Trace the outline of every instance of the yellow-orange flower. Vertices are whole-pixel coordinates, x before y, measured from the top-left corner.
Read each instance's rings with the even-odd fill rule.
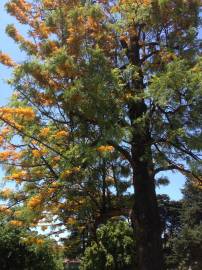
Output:
[[[1,135],[3,136],[7,136],[10,131],[10,128],[6,127],[2,129],[1,130]]]
[[[32,154],[35,158],[39,158],[45,155],[46,153],[47,155],[47,150],[45,149],[34,149],[32,150]]]
[[[18,220],[12,220],[8,223],[11,225],[17,227],[21,227],[23,224],[23,222]]]
[[[22,211],[19,210],[14,212],[14,216],[18,218],[22,215]]]
[[[26,177],[27,179],[27,172],[25,171],[17,171],[15,172],[10,175],[6,176],[6,179],[10,179],[14,180],[19,183],[22,182]]]
[[[55,135],[56,138],[58,139],[66,137],[69,135],[69,132],[64,130],[60,131],[58,131]]]
[[[7,66],[10,67],[14,67],[16,65],[12,59],[7,55],[1,52],[0,53],[0,63],[2,63],[2,64]]]
[[[5,189],[1,191],[1,197],[2,195],[5,199],[10,197],[12,193],[12,190],[8,188],[5,188]]]
[[[109,145],[103,145],[99,147],[98,146],[97,150],[102,153],[103,152],[113,152],[114,151],[114,147]]]
[[[111,185],[115,183],[115,179],[114,178],[109,176],[109,177],[106,178],[106,183],[109,185]]]
[[[11,153],[10,151],[3,151],[5,152],[1,152],[0,155],[0,160],[2,161],[6,161],[9,157],[10,159]]]
[[[10,209],[5,205],[0,205],[0,213],[5,213],[3,214],[10,215],[12,212],[12,210]]]
[[[67,224],[72,225],[76,224],[76,219],[72,217],[71,217],[67,219]]]
[[[72,173],[72,171],[70,170],[64,170],[66,171],[62,172],[61,177],[63,179],[70,176]]]
[[[41,157],[42,156],[40,151],[36,149],[32,150],[32,155],[37,158]]]
[[[28,120],[33,120],[35,117],[35,113],[32,108],[28,107],[24,108],[15,108],[1,107],[0,110],[0,114],[3,116],[22,116]]]
[[[40,245],[44,243],[45,241],[42,239],[34,237],[29,237],[25,239],[25,242],[31,244],[35,244]]]
[[[41,129],[40,134],[41,136],[45,137],[49,134],[50,130],[50,128],[48,127],[44,127],[46,128]]]
[[[79,171],[81,170],[80,165],[79,167],[75,167],[71,169],[67,170],[66,170],[61,174],[61,178],[63,179],[68,177],[75,173],[81,172]]]
[[[0,155],[0,161],[5,161],[9,159],[16,160],[20,158],[21,156],[21,152],[9,151],[3,151],[5,152],[1,152]]]
[[[42,239],[36,239],[35,243],[38,245],[40,245],[44,244],[45,241]]]
[[[35,208],[41,204],[42,203],[42,199],[41,195],[36,195],[32,197],[31,197],[27,203],[28,208],[34,209]]]
[[[52,8],[54,5],[54,1],[52,0],[43,0],[43,3],[46,8]]]
[[[4,141],[4,137],[0,135],[0,145],[2,145]]]

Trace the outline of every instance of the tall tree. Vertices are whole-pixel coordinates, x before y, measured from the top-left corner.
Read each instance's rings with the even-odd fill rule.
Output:
[[[16,181],[22,187],[16,196],[11,194],[12,202],[19,203],[24,202],[22,221],[26,222],[32,218],[35,224],[46,218],[49,222],[67,213],[66,223],[71,225],[79,222],[78,210],[94,201],[94,211],[90,212],[90,220],[94,220],[100,215],[95,198],[102,202],[102,213],[106,212],[106,204],[113,205],[110,194],[116,189],[117,198],[121,198],[120,192],[122,184],[131,180],[134,190],[133,204],[131,215],[137,246],[138,270],[159,270],[163,268],[160,221],[155,190],[155,175],[162,171],[176,170],[194,177],[195,181],[201,181],[191,166],[193,161],[198,162],[201,145],[200,129],[201,123],[200,107],[201,95],[201,65],[197,38],[200,0],[160,0],[122,0],[118,1],[44,0],[35,1],[13,0],[8,2],[6,10],[21,23],[28,26],[28,37],[23,37],[13,25],[7,26],[7,32],[29,56],[26,61],[17,64],[5,54],[1,53],[0,59],[3,64],[14,68],[13,79],[9,81],[15,90],[10,106],[0,108],[0,118],[2,122],[1,142],[6,151],[2,152],[0,157],[7,170],[7,178]],[[123,170],[118,168],[123,168],[125,179],[121,178]],[[107,186],[107,181],[111,181],[111,187]]]

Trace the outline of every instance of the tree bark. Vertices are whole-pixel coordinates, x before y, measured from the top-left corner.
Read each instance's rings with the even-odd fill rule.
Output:
[[[161,225],[155,189],[154,172],[151,148],[151,141],[149,127],[149,120],[142,118],[144,118],[147,108],[143,100],[133,103],[130,109],[130,117],[133,129],[132,150],[133,172],[133,182],[135,195],[134,196],[134,203],[132,211],[132,220],[137,248],[138,270],[163,270],[163,262],[161,238]],[[140,123],[134,120],[143,119]],[[139,81],[139,86],[144,84]]]
[[[151,148],[151,141],[149,127],[149,120],[143,118],[147,110],[144,100],[133,103],[130,109],[130,117],[133,129],[132,150],[133,172],[133,182],[135,194],[134,197],[134,203],[132,211],[132,219],[137,247],[138,270],[163,270],[163,262],[161,238],[161,226],[156,194],[155,190],[154,171]],[[143,119],[141,123],[134,121],[138,119]],[[139,87],[144,84],[140,81],[139,81]]]
[[[151,166],[146,160],[142,160],[146,150],[143,144],[135,145],[133,149],[134,153],[134,178],[133,182],[135,191],[135,199],[132,211],[132,219],[135,236],[135,240],[137,244],[137,250],[138,270],[159,270],[163,269],[162,258],[161,230],[160,219],[158,209],[154,180],[151,175]]]
[[[133,132],[131,147],[133,167],[133,182],[135,194],[134,197],[134,203],[132,211],[132,220],[134,231],[137,250],[136,249],[138,264],[138,270],[163,270],[163,262],[161,238],[161,226],[155,189],[155,184],[153,174],[153,166],[151,146],[150,126],[149,119],[146,119],[147,107],[143,98],[136,101],[132,101],[129,105],[129,116]],[[134,37],[131,41],[129,52],[129,58],[131,63],[136,66],[139,71],[139,78],[133,81],[131,89],[133,90],[135,95],[144,93],[144,82],[140,60],[140,49],[138,39],[138,37]]]

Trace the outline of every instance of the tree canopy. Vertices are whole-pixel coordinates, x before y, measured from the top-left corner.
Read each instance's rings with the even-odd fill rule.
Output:
[[[158,270],[163,268],[161,236],[161,226],[155,190],[155,181],[161,171],[176,170],[191,178],[194,183],[201,184],[201,178],[199,174],[201,143],[201,62],[198,38],[200,0],[160,0],[122,0],[118,1],[44,0],[37,1],[11,0],[6,5],[7,11],[21,23],[27,27],[27,35],[23,36],[14,25],[8,25],[6,29],[7,33],[27,55],[27,59],[17,64],[7,55],[0,52],[0,62],[13,69],[13,75],[9,82],[14,91],[9,105],[0,109],[1,124],[0,141],[3,150],[0,154],[0,160],[6,171],[6,180],[16,182],[18,189],[13,191],[6,189],[1,192],[2,198],[9,200],[8,206],[1,206],[2,211],[11,213],[14,218],[12,222],[19,226],[29,225],[34,227],[54,224],[56,230],[61,231],[59,227],[63,225],[69,230],[76,230],[95,236],[96,228],[112,216],[123,215],[131,218],[137,243],[137,257],[139,269]],[[129,187],[134,189],[134,194],[126,194]]]
[[[2,270],[44,270],[63,270],[63,263],[62,250],[55,241],[24,228],[20,228],[15,226],[15,224],[9,224],[8,220],[4,216],[0,216],[0,264]]]

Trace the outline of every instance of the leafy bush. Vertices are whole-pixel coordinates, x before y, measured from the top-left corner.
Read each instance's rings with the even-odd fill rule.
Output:
[[[128,223],[124,221],[120,221],[116,222],[115,221],[111,221],[106,224],[107,225],[103,225],[97,230],[96,234],[97,240],[92,242],[90,246],[86,248],[81,264],[80,269],[83,270],[103,270],[108,269],[113,270],[127,270],[134,269],[135,265],[135,258],[134,254],[135,250],[135,244],[133,240],[133,234],[132,229]]]

